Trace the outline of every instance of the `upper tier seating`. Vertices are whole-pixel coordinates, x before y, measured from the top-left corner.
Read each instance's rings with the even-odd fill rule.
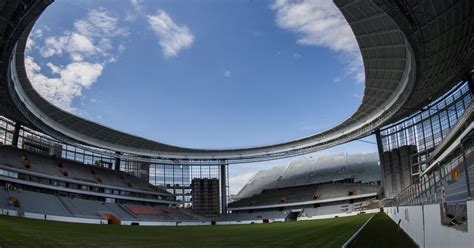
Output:
[[[380,167],[378,163],[378,153],[371,153],[369,154],[337,154],[308,159],[291,161],[287,166],[280,166],[265,170],[258,171],[248,183],[242,188],[238,194],[238,198],[247,198],[259,194],[265,189],[287,188],[308,185],[313,185],[340,181],[360,183],[371,183],[380,181]]]
[[[380,185],[358,184],[351,184],[336,183],[332,184],[310,185],[299,187],[265,190],[260,194],[228,204],[230,208],[253,206],[261,206],[288,203],[294,203],[317,200],[323,200],[349,196],[354,195],[358,195],[370,193],[379,193],[380,189]]]
[[[0,164],[24,170],[46,175],[92,183],[139,190],[159,192],[168,194],[168,192],[160,188],[154,186],[145,181],[123,172],[119,172],[96,166],[90,165],[86,165],[73,161],[55,158],[41,155],[7,146],[0,146]],[[24,164],[29,164],[31,168],[26,168]]]

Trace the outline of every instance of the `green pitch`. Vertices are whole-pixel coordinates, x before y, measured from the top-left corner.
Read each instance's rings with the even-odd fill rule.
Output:
[[[219,247],[339,247],[372,215],[362,215],[358,216],[311,221],[250,225],[209,226],[193,227],[151,227],[77,224],[27,219],[14,217],[0,216],[0,248],[19,247],[171,247],[203,247],[208,248]],[[350,247],[416,247],[412,240],[402,231],[398,231],[395,223],[383,213],[378,213],[369,223]]]
[[[362,231],[351,247],[358,248],[376,248],[381,247],[392,248],[390,247],[396,248],[400,247],[407,248],[418,247],[407,234],[401,229],[399,230],[396,223],[391,220],[386,214],[382,213],[377,213],[374,217]]]
[[[145,247],[201,247],[205,248],[222,247],[339,247],[356,232],[371,215],[360,215],[358,216],[322,220],[265,224],[217,226],[183,227],[155,227],[133,226],[105,225],[77,224],[37,220],[4,216],[0,216],[0,248],[21,247]]]

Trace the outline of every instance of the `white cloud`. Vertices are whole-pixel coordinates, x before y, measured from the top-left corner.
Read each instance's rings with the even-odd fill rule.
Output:
[[[353,96],[355,98],[362,100],[363,97],[362,94],[358,93],[354,93]]]
[[[71,105],[74,98],[81,95],[83,89],[91,86],[101,74],[104,66],[100,64],[94,64],[86,62],[74,62],[69,64],[64,68],[55,65],[51,63],[47,63],[47,66],[56,77],[50,77],[46,76],[41,73],[41,66],[34,62],[33,58],[29,56],[25,56],[25,65],[28,76],[38,93],[57,106],[69,111],[74,111]]]
[[[299,53],[295,53],[297,52],[293,53],[292,55],[294,59],[298,59],[302,57],[303,56]]]
[[[59,107],[72,112],[77,111],[72,106],[73,100],[82,95],[82,91],[92,86],[102,74],[104,67],[107,63],[113,62],[117,59],[115,54],[123,52],[125,48],[122,43],[116,47],[112,38],[128,35],[127,30],[118,26],[118,19],[110,15],[104,10],[90,10],[86,17],[74,22],[74,30],[65,30],[61,35],[53,36],[49,36],[42,39],[43,33],[35,31],[29,38],[25,60],[26,71],[31,82],[34,87],[41,95],[54,104]],[[34,47],[43,58],[49,58],[55,56],[68,56],[69,61],[62,64],[54,64],[49,61],[43,69],[34,59],[30,54]],[[48,75],[44,74],[48,69],[50,70]]]
[[[47,58],[57,55],[61,55],[66,52],[70,55],[71,59],[75,61],[84,59],[85,56],[97,55],[104,56],[111,56],[109,52],[113,47],[111,44],[111,39],[118,36],[124,36],[128,34],[127,30],[119,27],[117,18],[110,16],[105,10],[94,10],[89,11],[86,18],[75,21],[73,31],[66,30],[62,35],[47,37],[44,42],[44,46],[40,48],[40,53],[42,57]]]
[[[138,17],[143,15],[144,11],[144,9],[141,4],[141,1],[135,0],[131,0],[130,2],[131,8],[132,6],[132,11],[130,11],[126,14],[125,19],[125,21],[131,22],[135,21]]]
[[[230,190],[229,188],[230,194],[237,194],[249,181],[255,174],[257,172],[249,172],[251,173],[246,173],[240,174],[233,176],[229,177],[229,182]]]
[[[227,70],[225,71],[224,72],[224,76],[227,77],[231,77],[232,75],[231,71]]]
[[[41,47],[40,52],[41,56],[47,58],[45,57],[50,57],[56,55],[61,55],[63,52],[68,40],[68,36],[62,36],[58,37],[47,37],[44,42],[45,43],[43,47]]]
[[[175,23],[166,12],[162,10],[158,10],[156,15],[148,15],[147,20],[152,30],[153,30],[159,41],[159,44],[165,57],[165,58],[176,57],[180,51],[191,46],[194,40],[194,36],[188,28],[187,26],[183,25],[180,26]]]
[[[43,30],[39,28],[31,32],[28,38],[27,39],[26,47],[26,51],[30,51],[31,49],[36,48],[36,44],[34,40],[36,38],[41,38],[43,34]]]
[[[132,0],[130,1],[132,5],[132,6],[137,7],[139,6],[140,1],[136,0]]]
[[[130,0],[130,11],[128,11],[125,17],[125,21],[132,22],[136,21],[139,18],[144,18],[158,39],[159,45],[165,58],[177,57],[182,50],[190,47],[194,41],[194,36],[190,30],[186,25],[178,25],[163,9],[159,9],[151,15],[142,4],[142,0]]]
[[[93,45],[91,40],[86,36],[77,33],[73,33],[70,37],[69,44],[69,52],[87,53],[90,54],[95,53],[95,46]]]
[[[61,36],[51,36],[46,38],[44,42],[44,46],[40,48],[40,55],[45,58],[51,57],[57,55],[61,55],[65,52],[69,53],[72,60],[77,61],[81,61],[84,59],[84,55],[91,55],[96,54],[97,51],[91,40],[86,36],[73,32],[74,33],[67,32]]]
[[[109,15],[106,11],[94,9],[90,11],[85,19],[81,19],[74,23],[74,27],[77,32],[83,35],[90,37],[103,39],[106,38],[110,38],[118,36],[125,35],[128,33],[126,29],[122,28],[118,25],[118,19]]]
[[[303,45],[313,45],[326,47],[340,54],[349,71],[359,83],[363,82],[365,77],[363,65],[358,46],[352,31],[345,19],[332,1],[324,0],[275,0],[272,7],[276,12],[276,22],[279,27],[283,29],[289,30],[297,34],[297,43]]]

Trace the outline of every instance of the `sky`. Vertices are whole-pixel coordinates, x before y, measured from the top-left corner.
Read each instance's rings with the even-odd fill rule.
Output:
[[[62,109],[112,128],[169,144],[197,148],[232,148],[270,144],[307,136],[334,126],[350,116],[362,101],[364,85],[364,72],[360,52],[352,31],[337,8],[329,0],[279,0],[267,1],[245,0],[132,0],[128,1],[56,0],[38,20],[28,40],[25,61],[28,75],[35,89],[45,98]],[[254,171],[288,161],[275,161],[235,167],[231,170],[231,182],[248,176]],[[375,152],[375,145],[357,141],[325,152]]]

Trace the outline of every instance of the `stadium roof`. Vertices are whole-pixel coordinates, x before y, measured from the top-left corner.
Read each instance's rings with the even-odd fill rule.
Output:
[[[473,17],[471,0],[450,1],[429,0],[421,2],[397,2],[386,0],[334,0],[350,25],[358,42],[364,62],[366,76],[364,98],[357,111],[340,124],[325,131],[292,141],[266,146],[232,149],[197,149],[174,146],[150,140],[115,130],[71,114],[54,106],[39,95],[33,88],[25,72],[24,55],[27,37],[35,21],[53,0],[29,1],[1,1],[0,35],[1,39],[0,50],[2,58],[0,64],[0,111],[9,118],[37,129],[61,140],[74,144],[84,144],[136,155],[163,158],[202,160],[217,160],[224,159],[230,161],[261,160],[284,157],[311,152],[340,144],[368,135],[383,124],[400,118],[420,108],[426,103],[440,95],[460,80],[464,72],[473,66],[472,40]]]

